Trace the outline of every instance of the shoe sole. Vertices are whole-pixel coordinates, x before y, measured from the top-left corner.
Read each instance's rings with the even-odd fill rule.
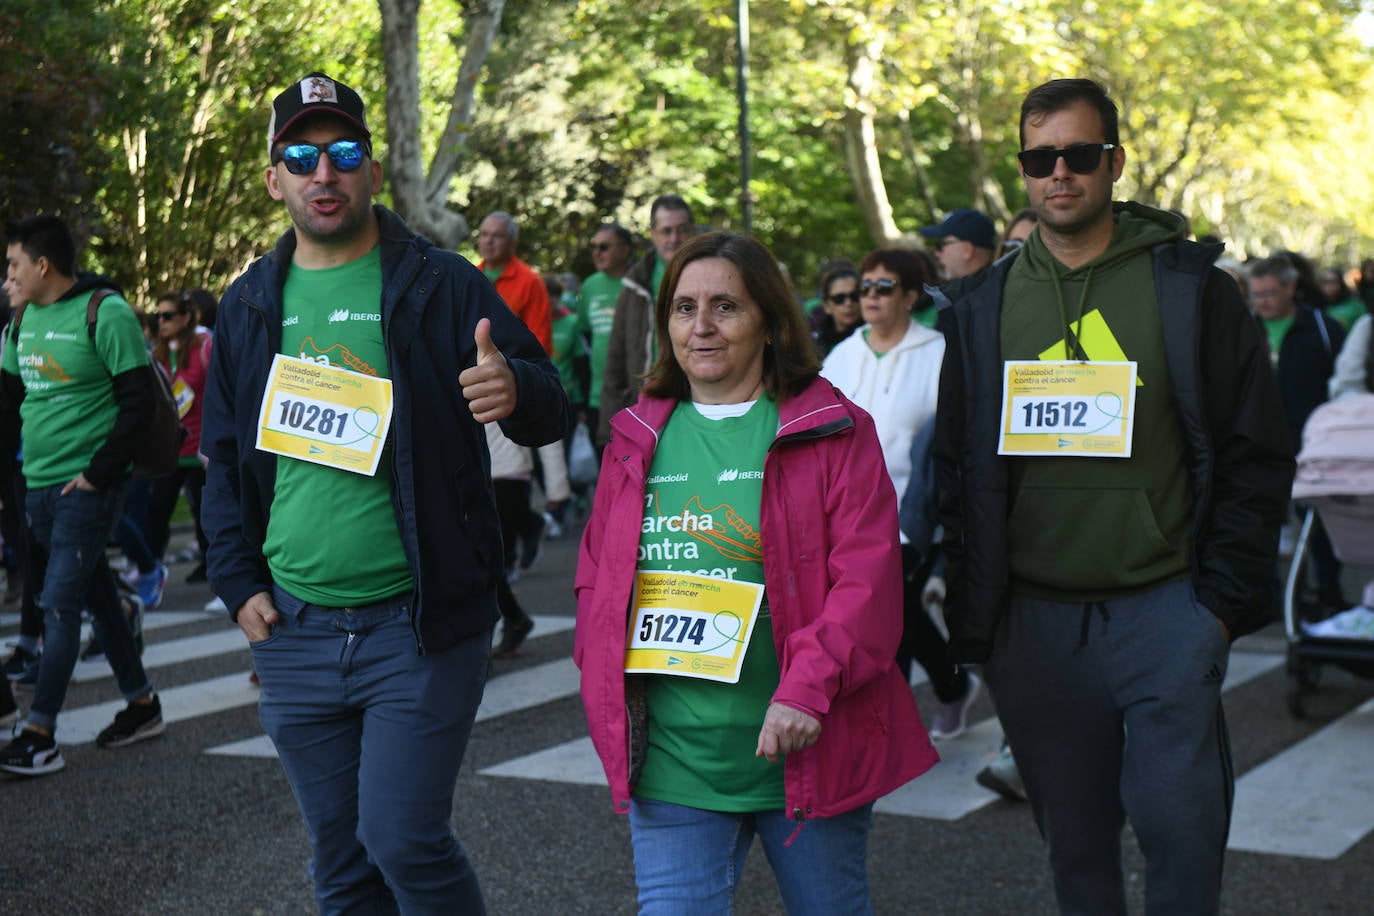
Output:
[[[1024,802],[1028,799],[1024,793],[1019,793],[1008,783],[1001,779],[989,768],[985,768],[976,774],[975,780],[979,785],[996,793],[1007,800]]]
[[[59,754],[45,764],[36,764],[31,767],[26,767],[4,764],[0,764],[0,771],[21,776],[39,776],[46,775],[60,771],[65,768],[65,761]]]
[[[155,721],[148,723],[130,735],[108,740],[102,743],[97,739],[97,747],[104,749],[114,749],[124,747],[140,741],[156,737],[163,734],[165,730],[165,722],[160,718]]]

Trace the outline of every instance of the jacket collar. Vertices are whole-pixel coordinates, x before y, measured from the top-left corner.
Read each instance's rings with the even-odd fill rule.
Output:
[[[775,441],[798,435],[816,433],[835,424],[835,430],[853,425],[846,404],[839,392],[824,378],[817,376],[798,394],[779,403],[779,429]],[[637,402],[611,419],[612,428],[644,451],[652,451],[662,430],[679,402],[672,399],[654,397],[641,393]]]

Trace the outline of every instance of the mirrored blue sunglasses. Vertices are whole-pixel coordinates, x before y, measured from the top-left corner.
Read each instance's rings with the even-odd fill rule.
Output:
[[[279,160],[285,163],[288,172],[297,175],[311,174],[318,166],[321,152],[326,153],[335,169],[345,172],[353,171],[359,168],[368,152],[366,144],[356,140],[343,139],[335,141],[326,147],[303,143],[292,144],[283,148],[279,155]]]

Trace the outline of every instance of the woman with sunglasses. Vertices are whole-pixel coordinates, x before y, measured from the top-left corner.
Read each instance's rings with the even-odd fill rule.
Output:
[[[999,249],[997,257],[999,258],[1021,247],[1034,229],[1038,219],[1036,212],[1033,208],[1026,207],[1020,210],[1012,216],[1005,229],[1002,243]]]
[[[196,310],[188,292],[162,294],[154,313],[157,329],[151,357],[165,369],[171,379],[182,422],[187,431],[176,472],[153,482],[143,535],[154,557],[163,557],[168,544],[170,519],[179,496],[184,487],[194,522],[201,560],[186,581],[203,581],[205,576],[204,558],[207,542],[200,523],[201,495],[205,480],[204,467],[199,455],[202,403],[211,352],[211,335],[198,327]]]
[[[945,337],[919,323],[912,315],[932,274],[914,252],[902,249],[883,249],[869,253],[861,264],[862,315],[866,323],[826,357],[821,372],[844,394],[874,417],[886,468],[900,499],[911,486],[922,492],[932,485],[924,462],[913,468],[912,445],[919,432],[934,419]],[[921,597],[936,556],[931,543],[910,543],[905,532],[901,536],[905,582],[903,636],[897,655],[898,665],[909,674],[913,658],[926,670],[940,705],[929,726],[931,738],[951,739],[964,732],[967,713],[981,688],[979,678],[951,663],[944,637],[924,610]]]
[[[813,316],[813,336],[822,359],[861,324],[861,298],[859,287],[860,278],[856,268],[842,265],[829,271],[823,276],[821,286],[821,307]]]

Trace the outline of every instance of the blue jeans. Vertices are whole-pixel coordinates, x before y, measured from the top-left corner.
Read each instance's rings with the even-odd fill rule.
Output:
[[[802,828],[782,811],[739,813],[716,812],[636,797],[631,802],[630,821],[640,916],[711,916],[732,913],[733,898],[754,834],[759,835],[789,916],[837,916],[872,913],[866,863],[867,840],[871,822],[871,803],[833,817],[806,820]]]
[[[44,646],[33,703],[27,719],[33,724],[54,729],[80,650],[81,613],[84,607],[91,612],[95,629],[124,698],[130,702],[154,689],[142,666],[128,622],[122,611],[104,549],[122,509],[123,488],[119,485],[98,492],[76,488],[63,497],[61,484],[27,491],[26,509],[33,538],[35,585],[40,588],[36,603],[44,612]]]
[[[484,907],[476,876],[454,833],[451,815],[458,774],[485,682],[491,643],[490,629],[445,651],[419,656],[411,627],[409,595],[352,610],[309,605],[276,586],[272,593],[280,616],[267,638],[250,646],[261,684],[260,721],[276,747],[304,819],[313,854],[311,870],[320,913],[482,914]]]

